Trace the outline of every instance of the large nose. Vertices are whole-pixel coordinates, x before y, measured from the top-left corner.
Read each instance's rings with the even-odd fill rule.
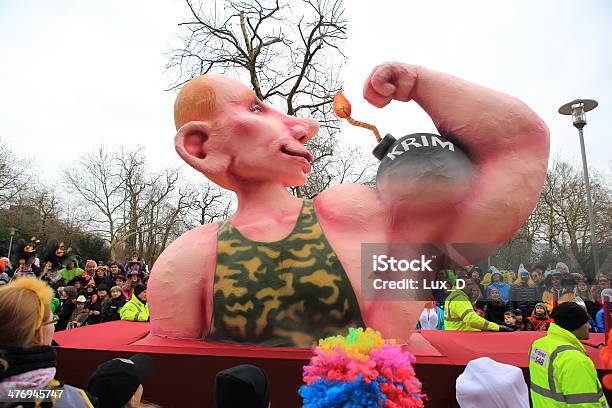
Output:
[[[303,144],[312,139],[317,133],[319,129],[319,125],[317,121],[309,118],[297,118],[293,117],[291,122],[290,127],[291,136]]]

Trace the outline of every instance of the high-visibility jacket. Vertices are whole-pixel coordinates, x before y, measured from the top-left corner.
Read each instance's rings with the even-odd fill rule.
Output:
[[[445,313],[444,317],[445,323],[445,330],[474,331],[499,331],[499,325],[485,319],[476,313],[473,309],[469,297],[461,290],[456,289],[446,298],[444,307]]]
[[[148,303],[144,303],[139,300],[135,294],[133,294],[130,301],[125,304],[120,310],[120,314],[121,320],[138,321],[149,321],[149,314]]]
[[[531,380],[530,391],[534,408],[545,407],[566,407],[599,408],[608,407],[595,367],[579,340],[570,332],[551,322],[546,336],[533,342],[529,354],[529,368]]]

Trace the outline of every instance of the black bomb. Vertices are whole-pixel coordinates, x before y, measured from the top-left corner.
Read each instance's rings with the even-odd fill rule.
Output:
[[[383,197],[396,201],[408,201],[413,203],[416,210],[434,210],[438,205],[447,207],[449,203],[457,203],[465,198],[469,190],[473,173],[472,162],[466,153],[454,142],[443,136],[427,133],[416,133],[396,139],[391,135],[387,134],[379,143],[373,151],[373,155],[381,161],[376,177],[377,189],[382,193]]]

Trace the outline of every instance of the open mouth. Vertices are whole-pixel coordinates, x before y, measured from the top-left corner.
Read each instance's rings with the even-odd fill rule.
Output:
[[[308,163],[310,163],[314,160],[312,154],[305,149],[297,149],[291,148],[287,146],[282,146],[280,150],[281,150],[282,153],[292,156],[305,158]]]

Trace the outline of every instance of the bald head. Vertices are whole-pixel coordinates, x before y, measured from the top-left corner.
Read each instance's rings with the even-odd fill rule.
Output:
[[[205,121],[214,119],[215,115],[220,111],[226,102],[233,100],[237,100],[249,94],[254,95],[252,91],[240,82],[221,74],[207,74],[195,77],[186,83],[177,96],[174,107],[174,115],[175,125],[177,130],[187,123],[193,121]]]

